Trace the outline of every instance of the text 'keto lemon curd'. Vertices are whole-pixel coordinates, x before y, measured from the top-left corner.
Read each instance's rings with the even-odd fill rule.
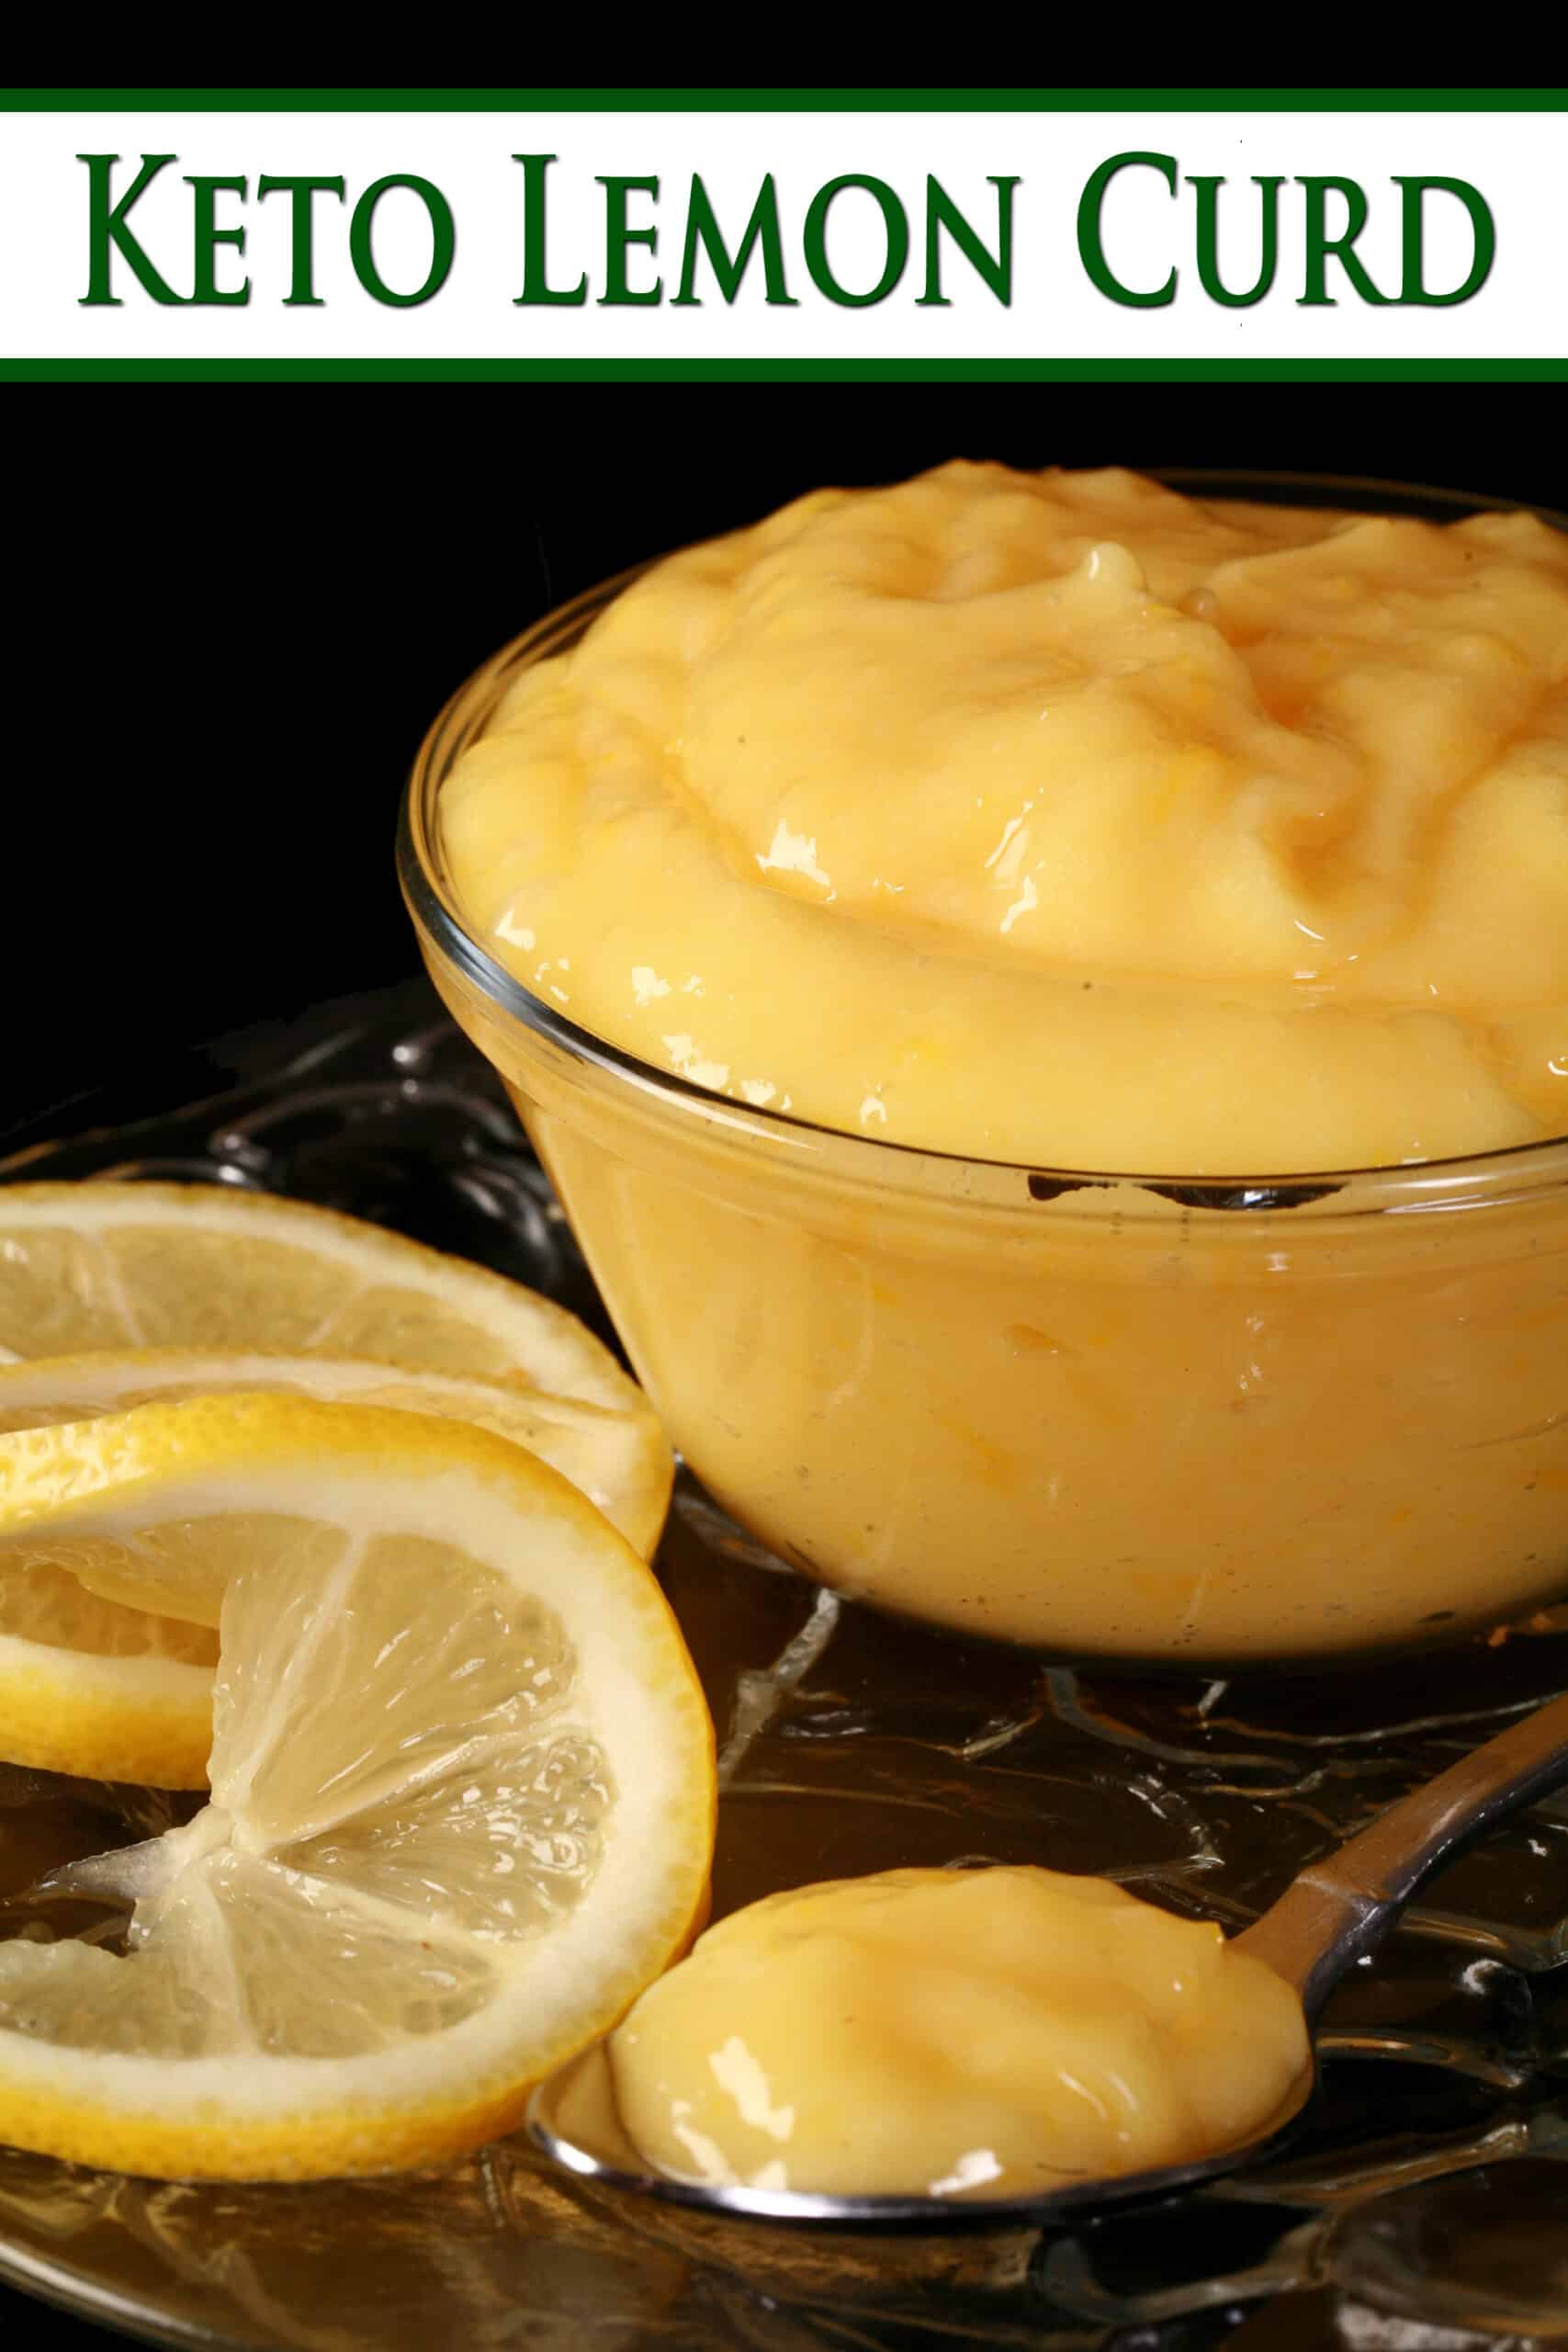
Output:
[[[890,491],[818,493],[556,616],[480,673],[432,730],[411,797],[410,900],[446,1001],[500,1069],[558,1189],[638,1372],[676,1442],[719,1501],[777,1551],[827,1581],[919,1615],[1077,1655],[1211,1662],[1353,1652],[1444,1636],[1525,1611],[1568,1588],[1568,538],[1541,518],[1389,491],[1384,514],[1178,492],[1140,477],[955,464]]]
[[[641,2156],[668,2177],[709,2184],[854,2195],[919,2193],[955,2199],[1026,2195],[1199,2160],[1256,2140],[1287,2108],[1312,2060],[1299,1998],[1263,1962],[1227,1944],[1218,1926],[1172,1917],[1104,1880],[1025,1867],[906,1871],[812,1885],[763,1899],[706,1931],[690,1956],[645,1992],[610,2041],[611,2080],[619,2118]]]
[[[625,592],[570,654],[525,672],[447,784],[444,824],[456,888],[502,961],[530,988],[640,1058],[753,1104],[924,1148],[1066,1168],[1222,1172],[1369,1167],[1486,1150],[1568,1131],[1568,540],[1528,514],[1487,514],[1454,525],[1193,501],[1125,472],[1026,475],[960,463],[885,492],[818,492],[756,527],[669,559]]]

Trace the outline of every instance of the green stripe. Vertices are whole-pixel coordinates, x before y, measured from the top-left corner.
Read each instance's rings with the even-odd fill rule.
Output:
[[[1111,358],[967,359],[875,358],[682,359],[452,358],[0,358],[0,382],[434,382],[641,383],[765,382],[950,383],[1185,382],[1568,383],[1568,359],[1558,358],[1133,360]]]
[[[535,110],[572,111],[976,112],[1268,111],[1402,112],[1557,111],[1568,107],[1568,88],[1216,88],[873,89],[669,88],[405,89],[401,88],[11,88],[0,93],[0,112],[55,112],[78,110],[281,111],[354,113],[371,111],[452,112]]]

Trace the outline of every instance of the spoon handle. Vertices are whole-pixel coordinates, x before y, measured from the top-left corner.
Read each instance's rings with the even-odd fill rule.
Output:
[[[1297,1990],[1311,2020],[1344,1971],[1380,1939],[1428,1876],[1489,1826],[1568,1781],[1568,1693],[1525,1716],[1389,1807],[1340,1849],[1303,1871],[1281,1897],[1236,1939],[1238,1947],[1264,1961]]]

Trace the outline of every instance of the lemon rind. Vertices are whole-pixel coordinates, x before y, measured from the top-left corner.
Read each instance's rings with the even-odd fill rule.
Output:
[[[492,1398],[562,1430],[591,1436],[601,1430],[626,1445],[628,1468],[612,1493],[589,1495],[645,1560],[652,1555],[668,1513],[674,1467],[670,1443],[642,1394],[628,1385],[630,1401],[615,1405],[513,1385],[492,1377],[452,1374],[390,1358],[269,1349],[202,1347],[96,1351],[0,1363],[0,1432],[10,1410],[45,1406],[52,1394],[72,1404],[90,1402],[107,1412],[122,1409],[115,1391],[140,1382],[151,1392],[164,1386],[204,1394],[290,1394],[293,1384],[315,1383],[311,1402],[355,1402],[350,1390],[382,1374],[420,1385],[454,1406],[450,1418],[474,1425],[472,1411]],[[63,1425],[74,1417],[63,1410],[56,1419]],[[151,1393],[138,1402],[163,1401]]]
[[[100,1656],[0,1633],[0,1754],[12,1763],[31,1769],[182,1791],[205,1789],[211,1738],[212,1668],[169,1658]]]

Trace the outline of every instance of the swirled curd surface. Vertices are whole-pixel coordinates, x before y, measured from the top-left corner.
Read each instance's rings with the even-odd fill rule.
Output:
[[[1014,2196],[1179,2164],[1241,2144],[1270,2126],[1310,2064],[1299,2000],[1262,1962],[1228,1945],[1218,1926],[1174,1917],[1102,1879],[999,1865],[974,1871],[908,1870],[808,1886],[761,1900],[705,1932],[690,1956],[643,1995],[610,2043],[615,2098],[622,2120],[645,2159],[676,2178],[832,2193]]]
[[[815,492],[757,526],[664,560],[621,595],[569,652],[529,667],[443,787],[444,847],[476,934],[543,1001],[663,1071],[833,1127],[964,1154],[1066,1167],[1215,1173],[1389,1164],[1516,1145],[1568,1130],[1568,538],[1529,515],[1496,514],[1449,525],[1191,499],[1124,471],[1021,473],[962,461],[886,491]]]

